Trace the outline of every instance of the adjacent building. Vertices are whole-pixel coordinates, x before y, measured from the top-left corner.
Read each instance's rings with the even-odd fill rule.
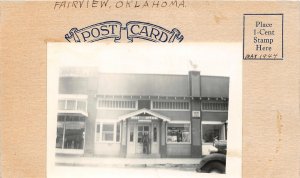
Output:
[[[146,74],[133,74],[101,73],[91,70],[86,71],[75,68],[65,68],[60,71],[59,86],[59,95],[57,121],[56,152],[66,154],[79,154],[103,156],[138,157],[200,157],[205,154],[215,138],[227,140],[228,101],[229,97],[229,77],[201,75],[199,71],[191,71],[184,75]],[[148,138],[147,142],[148,150],[145,152],[145,135]]]

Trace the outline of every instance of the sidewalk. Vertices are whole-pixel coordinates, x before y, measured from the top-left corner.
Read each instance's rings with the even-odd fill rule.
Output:
[[[56,165],[67,166],[81,166],[104,167],[149,167],[151,168],[162,167],[166,168],[171,167],[175,167],[192,168],[196,166],[201,160],[201,158],[127,158],[105,157],[93,157],[73,156],[69,156],[57,155],[55,159]]]

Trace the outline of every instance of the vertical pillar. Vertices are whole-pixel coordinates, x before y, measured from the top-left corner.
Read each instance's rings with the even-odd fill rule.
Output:
[[[161,158],[166,158],[167,156],[167,152],[166,137],[166,121],[160,121],[160,145],[159,149],[160,147],[160,152]]]
[[[124,120],[126,121],[121,121],[121,128],[122,126],[121,133],[122,131],[121,136],[121,141],[120,156],[122,157],[126,157],[127,153],[127,134],[128,136],[127,131],[128,121]]]
[[[96,115],[96,111],[97,113],[96,106],[96,99],[94,95],[90,94],[88,96],[87,102],[87,106],[88,116],[85,120],[85,139],[84,154],[87,155],[92,155],[94,154],[95,140],[95,133]]]
[[[95,128],[97,113],[97,99],[96,95],[98,86],[97,87],[98,83],[97,77],[93,77],[93,76],[88,78],[87,94],[88,96],[87,102],[87,106],[88,118],[86,118],[85,122],[86,126],[85,135],[85,139],[84,154],[87,155],[92,155],[94,154],[95,142]]]
[[[65,141],[65,132],[66,126],[65,128],[66,120],[66,116],[64,116],[63,125],[63,136],[62,145],[62,149],[64,149]]]
[[[197,158],[202,156],[202,151],[201,122],[201,99],[200,101],[201,95],[201,81],[200,72],[198,71],[190,71],[189,73],[189,77],[190,99],[191,106],[190,107],[190,111],[191,131],[191,157],[193,157]]]
[[[202,156],[202,149],[201,124],[201,116],[200,107],[201,107],[200,103],[200,99],[193,98],[192,100],[191,98],[191,157],[197,158]],[[197,114],[200,113],[200,115]]]

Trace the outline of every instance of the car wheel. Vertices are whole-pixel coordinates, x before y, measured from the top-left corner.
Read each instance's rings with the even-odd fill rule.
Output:
[[[211,163],[207,163],[202,169],[202,172],[211,173],[219,173],[224,174],[225,172],[225,164],[224,164],[220,162],[209,162]]]

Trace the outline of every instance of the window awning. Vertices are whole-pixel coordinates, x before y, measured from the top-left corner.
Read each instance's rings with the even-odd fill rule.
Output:
[[[152,111],[148,109],[143,108],[143,109],[138,110],[125,115],[120,116],[118,119],[119,121],[124,120],[128,118],[131,118],[142,114],[145,115],[146,115],[146,114],[151,116],[156,117],[163,120],[164,121],[170,122],[171,120],[171,119],[158,113]]]
[[[58,114],[70,114],[79,116],[88,117],[88,113],[80,110],[58,110]]]

